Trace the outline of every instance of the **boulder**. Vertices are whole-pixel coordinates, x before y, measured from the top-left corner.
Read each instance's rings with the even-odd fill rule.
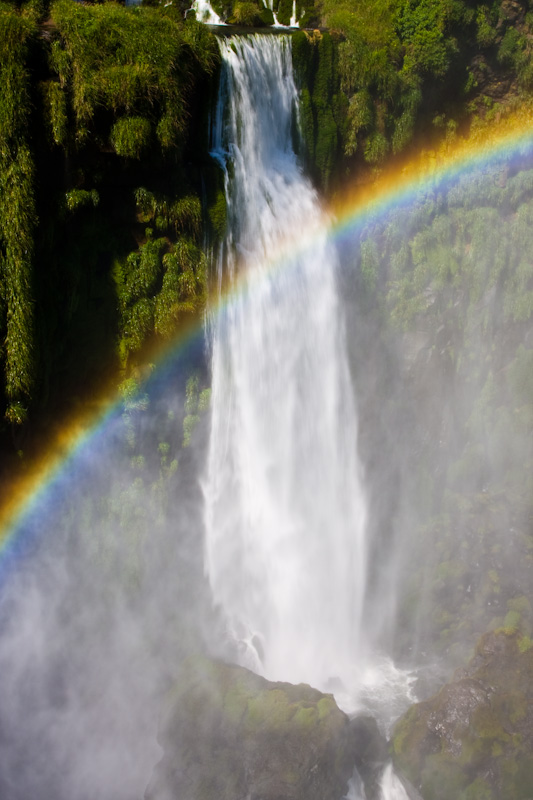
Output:
[[[203,659],[194,659],[187,664],[178,685],[169,697],[166,712],[160,727],[159,741],[164,751],[163,759],[155,768],[144,800],[239,800],[339,800],[345,793],[354,765],[354,734],[347,716],[338,708],[332,695],[324,694],[306,685],[271,682],[241,667]]]
[[[533,800],[533,641],[515,631],[500,630],[485,634],[478,644],[475,655],[466,668],[456,671],[453,680],[432,697],[411,707],[397,723],[393,732],[393,750],[395,766],[418,788],[425,800]]]

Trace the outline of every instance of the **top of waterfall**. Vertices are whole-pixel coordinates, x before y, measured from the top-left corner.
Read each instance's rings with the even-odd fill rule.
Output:
[[[264,35],[291,35],[302,30],[304,31],[311,32],[314,30],[320,30],[321,33],[326,31],[324,28],[316,29],[307,29],[295,27],[279,27],[275,26],[255,27],[224,24],[217,25],[207,23],[207,26],[215,35],[228,37],[236,35],[238,36],[259,34]]]

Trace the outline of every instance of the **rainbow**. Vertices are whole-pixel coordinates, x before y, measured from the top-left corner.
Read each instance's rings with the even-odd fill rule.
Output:
[[[474,128],[467,138],[458,139],[453,143],[442,143],[438,149],[421,151],[417,156],[386,170],[369,173],[343,196],[335,198],[324,214],[322,225],[308,236],[302,244],[291,241],[282,242],[267,264],[269,272],[288,269],[296,257],[312,246],[315,239],[326,231],[340,240],[346,236],[356,238],[367,225],[379,222],[399,207],[408,208],[423,195],[436,189],[444,190],[461,178],[477,171],[512,163],[521,167],[525,164],[533,164],[533,107],[522,106],[499,120]],[[115,392],[107,392],[93,403],[90,411],[62,425],[61,431],[52,441],[41,459],[15,483],[9,497],[0,509],[0,575],[28,546],[28,539],[39,536],[39,519],[58,503],[82,469],[83,462],[102,454],[116,442],[123,412],[122,398]],[[179,330],[176,336],[158,355],[153,376],[147,380],[161,382],[170,369],[182,368],[190,348],[203,342],[203,322],[196,320]],[[243,278],[233,285],[224,289],[212,313],[222,313],[236,295],[252,288]]]

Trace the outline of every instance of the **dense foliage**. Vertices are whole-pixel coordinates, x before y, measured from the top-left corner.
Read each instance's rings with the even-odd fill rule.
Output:
[[[328,187],[333,175],[339,180],[360,169],[361,163],[379,167],[388,158],[404,151],[416,139],[426,143],[445,136],[450,140],[476,116],[529,95],[532,87],[532,56],[529,44],[533,21],[527,2],[484,4],[443,0],[367,0],[363,2],[324,0],[321,6],[322,24],[326,26],[333,40],[333,73],[329,44],[324,47],[320,33],[294,35],[294,62],[302,90],[301,119],[307,162],[322,187]],[[328,83],[330,118],[324,118],[321,86]]]
[[[87,7],[65,0],[59,1],[50,9],[57,31],[51,43],[49,58],[60,87],[66,90],[74,118],[73,138],[76,145],[84,144],[89,137],[101,136],[107,132],[107,121],[112,122],[111,141],[119,155],[138,158],[151,143],[152,138],[164,149],[178,147],[186,127],[187,94],[195,86],[195,71],[199,68],[210,70],[216,61],[216,51],[205,32],[201,41],[194,38],[189,27],[182,27],[172,18],[153,8],[139,8],[125,9],[112,3]],[[51,120],[64,115],[55,93],[51,93]]]
[[[208,163],[206,114],[220,56],[213,35],[192,19],[186,22],[172,6],[127,8],[113,3],[90,6],[62,0],[54,4],[12,4],[0,6],[0,328],[4,343],[0,355],[4,381],[3,404],[6,421],[16,427],[27,419],[30,406],[43,410],[56,406],[122,366],[125,378],[135,369],[147,341],[170,337],[185,317],[200,312],[205,296],[206,262],[200,245],[205,231],[199,196],[204,175],[215,171]]]
[[[23,423],[31,404],[52,402],[60,372],[68,379],[62,394],[74,391],[106,364],[118,363],[131,371],[151,335],[169,337],[182,315],[200,310],[205,292],[205,263],[200,248],[203,227],[198,204],[202,183],[207,191],[209,225],[217,236],[224,234],[225,202],[217,170],[206,163],[206,113],[219,54],[213,37],[189,15],[183,23],[184,5],[148,3],[132,9],[112,3],[86,5],[60,0],[50,5],[45,2],[12,3],[1,6],[2,94],[0,109],[2,174],[0,248],[3,287],[0,320],[3,332],[4,412],[9,423]],[[297,32],[293,37],[294,62],[301,91],[302,154],[317,184],[330,190],[362,163],[375,166],[405,149],[420,130],[451,138],[472,112],[484,114],[491,105],[530,90],[530,14],[524,4],[474,5],[463,2],[326,2],[295,4],[300,27],[327,25],[330,32]],[[221,17],[242,25],[270,25],[274,19],[288,25],[293,12],[293,2],[281,0],[269,8],[261,2],[233,3],[214,3]],[[209,176],[206,185],[198,171]]]
[[[36,34],[36,26],[29,18],[11,13],[8,7],[0,6],[0,284],[0,334],[3,339],[1,355],[4,366],[5,395],[7,402],[5,413],[11,423],[20,423],[24,421],[35,381],[34,365],[35,360],[33,297],[34,230],[36,221],[34,187],[34,167],[29,138],[31,115],[31,79],[27,63],[30,43]]]

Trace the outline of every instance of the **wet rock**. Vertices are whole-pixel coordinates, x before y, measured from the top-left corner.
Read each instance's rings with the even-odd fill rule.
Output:
[[[411,707],[395,726],[393,737],[394,763],[420,791],[425,800],[526,800],[533,797],[533,641],[515,632],[501,630],[485,634],[479,642],[474,656],[466,668],[457,671],[453,680],[432,697]]]
[[[357,770],[363,782],[367,800],[378,800],[380,793],[379,784],[386,764],[389,759],[387,740],[380,733],[375,718],[367,716],[360,716],[352,719],[350,724],[354,745],[354,762]]]
[[[296,685],[270,682],[241,667],[196,658],[188,664],[180,681],[169,701],[167,711],[161,726],[159,740],[164,752],[161,762],[156,766],[144,800],[289,800],[337,800],[345,794],[354,764],[354,734],[347,716],[338,708],[332,695],[324,694],[304,684]]]

